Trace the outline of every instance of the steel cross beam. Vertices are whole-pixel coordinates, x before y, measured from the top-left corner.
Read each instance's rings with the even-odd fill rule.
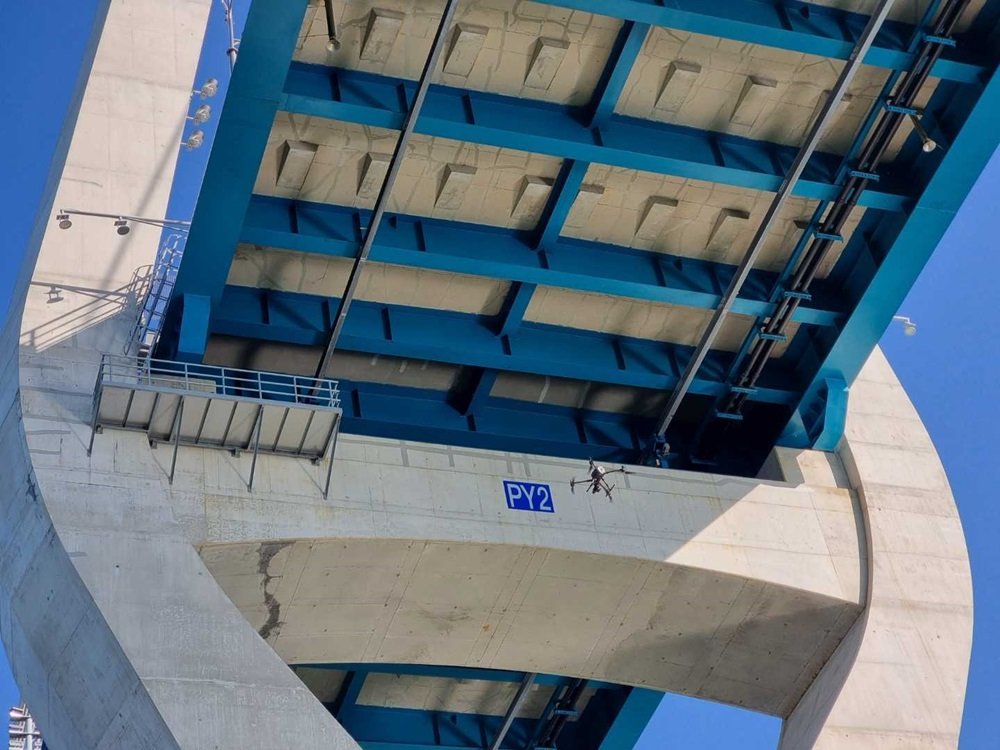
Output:
[[[654,0],[543,0],[548,4],[710,36],[841,60],[850,59],[867,17],[861,14],[794,0],[784,0],[778,3],[767,0],[673,0],[668,3]],[[905,47],[914,27],[904,23],[889,21],[864,55],[864,64],[898,70],[907,69],[913,61],[913,54]],[[989,69],[990,65],[960,57],[937,60],[930,75],[947,80],[965,83],[976,83]]]
[[[355,259],[344,293],[341,298],[331,331],[317,370],[317,378],[323,377],[335,349],[359,283],[361,274],[370,254],[377,233],[387,207],[390,195],[403,161],[407,144],[412,136],[429,90],[431,77],[436,68],[445,45],[446,38],[459,0],[447,0],[432,46],[416,88],[415,96],[405,115],[401,131],[388,165],[386,176],[381,187],[358,254]]]
[[[728,264],[559,236],[545,248],[537,251],[531,234],[509,229],[400,214],[388,214],[371,251],[371,261],[506,280],[525,285],[542,285],[706,309],[715,309],[736,267]],[[366,212],[355,208],[301,202],[280,198],[253,196],[239,240],[243,243],[335,257],[354,258],[359,245],[358,228],[366,223]],[[776,306],[767,296],[777,277],[774,273],[754,269],[733,304],[733,313],[758,316],[770,314]],[[833,326],[847,313],[837,305],[837,289],[819,282],[813,292],[814,301],[798,307],[792,320],[810,325]],[[508,308],[518,320],[527,306],[526,292],[508,300]],[[502,333],[511,333],[516,326],[501,328]]]
[[[593,127],[581,122],[580,108],[489,93],[475,92],[435,84],[430,86],[424,110],[414,128],[420,134],[650,172],[764,191],[777,191],[797,150],[792,147],[683,126],[616,115]],[[398,130],[408,114],[399,92],[409,97],[415,86],[412,81],[375,74],[293,62],[287,78],[281,107],[286,112]],[[839,156],[818,152],[804,171],[793,192],[797,196],[820,200],[834,198],[838,189],[834,179]],[[885,180],[863,192],[859,205],[889,211],[904,211],[911,199],[906,186]]]
[[[517,337],[498,337],[486,316],[357,300],[341,336],[341,348],[346,351],[561,378],[664,392],[677,385],[685,362],[694,350],[692,346],[533,323],[522,326]],[[322,346],[329,311],[338,301],[315,296],[228,285],[211,329],[214,335],[311,347]],[[716,397],[725,391],[724,377],[733,354],[714,350],[691,387],[691,393]],[[768,380],[752,394],[755,402],[791,405],[799,396],[799,390],[771,372]]]
[[[847,90],[892,6],[895,0],[881,0],[876,12],[872,15],[864,32],[815,121],[791,168],[763,218],[747,251],[720,304],[706,328],[678,386],[672,391],[657,428],[657,436],[664,437],[680,405],[722,326],[763,245],[766,235],[778,213],[791,194],[833,116],[834,110]]]
[[[625,21],[620,29],[611,53],[589,103],[583,110],[584,119],[589,127],[602,126],[612,115],[649,30],[648,24]],[[567,159],[563,164],[535,231],[535,245],[540,251],[552,247],[557,241],[580,190],[589,167],[590,162]],[[536,285],[516,282],[511,286],[505,305],[505,314],[499,330],[505,335],[509,335],[521,324]]]
[[[789,281],[800,261],[815,237],[831,205],[828,200],[818,203],[807,226],[803,231],[768,297],[770,301],[777,303],[783,298]],[[856,134],[851,145],[844,154],[842,164],[837,170],[842,179],[847,175],[859,152],[882,112],[901,76],[908,71],[896,70],[888,76],[880,92]],[[734,385],[744,361],[756,343],[759,334],[768,322],[769,315],[757,318],[736,354],[727,377],[730,386]],[[924,41],[924,29],[930,27],[944,0],[932,0],[927,6],[920,21],[915,27],[906,47],[907,53],[914,54]],[[695,452],[708,427],[715,419],[715,414],[724,400],[720,398],[710,409],[695,432],[690,451]],[[864,240],[865,230],[861,230],[861,239],[855,238],[845,251],[844,255],[849,255],[857,244],[868,245]],[[838,439],[839,435],[830,440],[828,445],[814,444],[821,450],[832,449]]]

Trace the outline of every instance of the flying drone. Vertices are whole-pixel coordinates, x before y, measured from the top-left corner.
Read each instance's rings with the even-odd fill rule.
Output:
[[[632,473],[623,466],[619,468],[609,470],[589,459],[589,476],[584,479],[570,479],[571,492],[575,492],[575,488],[578,484],[586,485],[590,493],[596,494],[602,491],[605,493],[609,500],[613,502],[613,497],[612,493],[616,485],[610,484],[606,477],[610,474],[620,473],[628,475]]]

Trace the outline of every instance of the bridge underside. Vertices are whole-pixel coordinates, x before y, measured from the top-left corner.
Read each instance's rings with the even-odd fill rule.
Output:
[[[461,0],[419,112],[414,98],[445,2],[333,1],[335,46],[322,2],[254,0],[158,352],[169,358],[314,376],[320,364],[343,384],[346,432],[571,457],[650,463],[665,406],[683,377],[761,222],[876,4],[732,3],[662,7],[644,2]],[[950,12],[951,2],[900,2],[880,31],[787,202],[761,237],[760,249],[666,433],[671,452],[660,463],[754,476],[773,446],[833,448],[842,433],[846,388],[852,382],[995,145],[997,3],[969,2],[910,95],[900,93],[924,66],[928,35]],[[860,153],[881,137],[878,161],[853,193]],[[927,153],[911,119],[885,105],[900,99],[940,148]],[[417,119],[397,164],[392,155],[408,115]],[[373,209],[386,211],[367,244]],[[334,343],[334,323],[342,309],[347,317]]]
[[[905,3],[876,40],[851,99],[808,167],[679,412],[667,461],[693,467],[694,439],[719,397],[748,396],[746,412],[711,447],[717,469],[630,465],[611,497],[572,490],[589,457],[644,458],[657,415],[690,360],[699,329],[718,304],[754,224],[788,166],[806,121],[855,44],[866,19],[835,4],[618,0],[463,2],[447,59],[470,68],[438,71],[329,369],[341,382],[346,435],[316,464],[308,458],[305,426],[294,450],[277,450],[290,393],[304,423],[318,397],[291,375],[311,372],[330,333],[346,262],[358,256],[388,146],[411,108],[415,76],[440,13],[439,3],[337,3],[341,50],[326,58],[323,6],[299,0],[254,0],[171,303],[159,345],[186,374],[213,363],[279,372],[237,387],[184,383],[208,404],[261,402],[264,381],[281,393],[254,431],[207,445],[205,428],[229,419],[209,411],[165,418],[100,405],[94,386],[104,357],[133,343],[136,265],[152,264],[159,233],[141,224],[123,236],[96,219],[46,233],[37,257],[29,254],[0,345],[0,634],[26,701],[54,748],[352,748],[393,749],[406,731],[427,747],[487,745],[520,684],[528,702],[513,715],[507,750],[551,739],[550,718],[570,737],[593,730],[607,749],[630,747],[662,689],[723,701],[785,718],[781,749],[957,745],[971,641],[971,587],[962,530],[946,477],[925,429],[874,343],[996,142],[1000,82],[992,77],[997,3],[970,3],[949,40],[928,41],[919,28],[926,3]],[[163,216],[198,53],[197,34],[213,2],[137,0],[110,6],[69,153],[51,207]],[[730,373],[779,301],[772,297],[798,248],[818,235],[794,222],[812,218],[843,186],[842,158],[886,81],[916,64],[910,40],[945,47],[917,96],[924,126],[944,147],[927,154],[909,129],[890,139],[879,181],[868,179],[834,246],[750,392],[734,392]],[[504,494],[508,482],[547,487],[551,512],[529,512]],[[719,94],[714,110],[676,87],[692,76]],[[119,397],[149,374],[148,361],[132,358]],[[840,437],[836,452],[803,448]]]

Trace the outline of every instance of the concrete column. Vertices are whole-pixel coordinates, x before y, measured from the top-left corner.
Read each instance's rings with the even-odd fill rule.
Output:
[[[357,748],[355,743],[253,629],[208,572],[171,510],[169,487],[156,475],[136,476],[129,452],[103,445],[87,458],[88,414],[101,352],[119,353],[135,318],[135,280],[154,258],[160,231],[140,225],[121,238],[108,220],[75,216],[71,230],[57,230],[47,207],[164,217],[207,18],[214,0],[112,0],[104,25],[77,121],[65,125],[72,138],[52,204],[40,211],[41,248],[30,247],[9,319],[0,338],[0,634],[19,686],[51,747],[72,750],[100,749]]]
[[[784,750],[803,748],[955,748],[958,743],[971,647],[973,614],[971,580],[963,531],[944,470],[923,425],[881,351],[876,350],[852,388],[846,434],[839,451],[864,512],[869,563],[866,609],[785,723],[780,746]],[[822,480],[814,474],[804,478],[811,484]]]

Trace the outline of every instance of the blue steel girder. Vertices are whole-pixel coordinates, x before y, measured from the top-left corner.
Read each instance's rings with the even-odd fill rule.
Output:
[[[357,301],[354,313],[346,321],[339,350],[438,362],[454,365],[523,373],[661,391],[673,389],[692,350],[690,346],[623,337],[609,334],[530,323],[522,325],[515,337],[497,336],[488,316],[380,303]],[[212,322],[212,334],[313,347],[322,346],[328,319],[338,300],[303,294],[227,285],[221,305]],[[722,393],[731,353],[713,351],[690,391],[696,395],[716,396]],[[758,402],[791,405],[799,395],[795,390],[782,388],[780,374],[772,372],[751,397]],[[471,400],[481,403],[483,394]],[[472,404],[458,409],[467,412]]]
[[[841,60],[848,58],[867,21],[866,15],[794,0],[672,0],[668,3],[661,0],[544,0],[549,4],[678,30]],[[873,66],[898,70],[908,68],[915,57],[906,50],[906,42],[913,34],[913,26],[891,20],[885,24],[874,45],[865,58],[865,63]],[[932,75],[945,80],[967,83],[977,82],[989,67],[988,48],[970,51],[965,44],[949,51],[932,67]]]
[[[173,294],[173,314],[177,316],[176,300],[186,293],[206,296],[216,304],[226,279],[245,213],[282,94],[282,88],[307,5],[307,0],[254,0],[248,13],[239,53],[239,63],[234,69],[195,210]]]
[[[591,127],[581,122],[579,110],[571,106],[436,85],[431,87],[415,131],[421,134],[529,152],[765,191],[777,191],[797,151],[794,147],[614,114],[604,124]],[[287,112],[398,130],[415,90],[415,82],[363,72],[293,62],[286,81],[282,107]],[[841,159],[833,154],[818,153],[813,156],[793,194],[819,200],[833,198],[838,190],[834,175]],[[859,205],[890,211],[904,211],[909,202],[909,186],[886,176],[860,196]]]
[[[500,669],[446,665],[432,665],[408,663],[352,662],[328,664],[323,663],[295,665],[299,668],[324,669],[363,673],[367,674],[374,673],[438,677],[460,680],[471,680],[520,684],[526,676],[524,672]],[[572,682],[574,678],[557,675],[538,673],[533,684],[544,686],[565,686]],[[617,688],[618,684],[595,680],[588,680],[589,686],[596,689]]]
[[[937,127],[951,145],[946,151],[940,150],[922,158],[926,185],[912,210],[905,216],[866,217],[834,270],[852,310],[838,336],[816,335],[807,336],[796,366],[803,394],[778,443],[790,447],[808,447],[818,438],[811,415],[823,412],[830,382],[852,384],[939,242],[981,171],[1000,145],[1000,130],[995,126],[1000,114],[1000,73],[996,72],[982,90],[939,91],[934,98],[941,98]],[[918,158],[919,144],[912,139],[907,148],[913,158]]]
[[[600,745],[600,750],[632,750],[664,697],[664,693],[644,688],[633,687]]]
[[[381,227],[371,254],[372,261],[501,279],[708,309],[716,307],[735,270],[733,265],[564,237],[541,251],[535,249],[532,233],[517,230],[399,214],[388,215]],[[243,243],[345,258],[353,257],[361,240],[360,228],[368,218],[365,210],[260,196],[252,197],[240,238]],[[753,271],[732,309],[735,314],[765,316],[775,309],[768,296],[776,275],[762,271]],[[799,307],[793,320],[801,323],[835,327],[845,311],[836,303],[836,289],[817,283],[813,301]]]
[[[633,65],[641,49],[649,28],[647,24],[625,21],[621,28],[590,101],[583,111],[584,119],[590,127],[603,125],[613,113]],[[580,190],[590,164],[585,161],[565,159],[535,231],[535,245],[541,249],[549,248],[556,242]],[[509,291],[501,330],[505,335],[513,332],[519,326],[534,291],[535,285],[514,283]]]
[[[626,20],[619,32],[601,76],[592,95],[591,100],[585,108],[584,122],[591,127],[602,124],[610,118],[625,87],[633,65],[640,52],[650,27],[647,24]]]
[[[390,750],[474,750],[493,745],[504,721],[503,715],[439,709],[419,709],[341,699],[371,673],[380,672],[397,676],[414,674],[446,680],[509,682],[506,676],[496,678],[497,670],[426,666],[415,671],[412,665],[357,664],[353,665],[329,664],[318,667],[347,671],[347,679],[336,702],[325,706],[362,747]],[[625,750],[631,748],[662,695],[653,691],[594,681],[584,681],[591,694],[586,704],[581,706],[573,721],[564,726],[559,735],[561,744],[581,750]],[[514,718],[500,745],[507,750],[523,750],[534,745],[532,739],[549,715],[526,715],[522,712]],[[553,675],[537,675],[533,681],[537,687],[552,687],[554,696],[574,679]],[[624,744],[632,737],[632,744]]]

